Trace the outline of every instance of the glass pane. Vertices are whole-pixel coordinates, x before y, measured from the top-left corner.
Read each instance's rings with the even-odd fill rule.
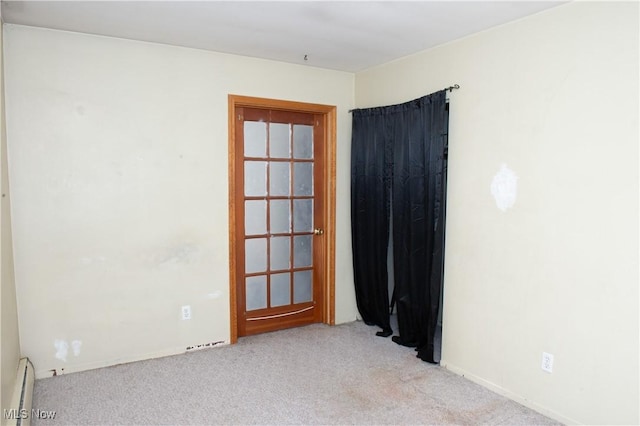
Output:
[[[245,202],[245,235],[266,234],[267,231],[266,226],[266,200],[249,200]]]
[[[271,307],[281,306],[290,304],[290,273],[271,274],[270,297],[270,301]]]
[[[294,266],[295,268],[311,266],[312,264],[312,235],[306,235],[304,236],[298,236],[294,237]]]
[[[245,161],[244,165],[245,193],[246,196],[267,196],[266,185],[266,169],[267,164],[266,162],[252,161]]]
[[[308,196],[313,195],[313,163],[306,163],[295,162],[294,165],[294,195],[303,196]]]
[[[255,239],[247,239],[245,242],[245,272],[249,273],[266,271],[267,261],[267,238],[257,238]]]
[[[299,159],[313,159],[313,126],[305,125],[293,125],[293,148],[294,158]]]
[[[289,233],[291,230],[291,221],[290,200],[270,200],[270,233],[274,234],[277,233]]]
[[[294,232],[311,232],[313,229],[313,199],[295,199],[294,202]]]
[[[266,278],[265,274],[260,276],[248,277],[246,278],[245,295],[246,293],[245,306],[247,311],[266,308],[267,306],[267,291]]]
[[[277,158],[290,158],[290,124],[270,123],[270,140],[269,144],[270,148],[270,157]]]
[[[288,196],[290,193],[290,164],[286,162],[270,162],[270,195],[275,196]]]
[[[262,122],[244,121],[244,153],[245,157],[266,157],[266,123]]]
[[[270,264],[271,270],[281,270],[290,268],[290,237],[272,237],[271,239]]]
[[[294,272],[294,303],[299,303],[308,302],[312,300],[312,278],[311,271],[303,271],[299,272]]]

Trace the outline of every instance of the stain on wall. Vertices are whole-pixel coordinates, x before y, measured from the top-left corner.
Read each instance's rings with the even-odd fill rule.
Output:
[[[490,188],[498,209],[504,212],[513,207],[515,203],[517,195],[517,184],[518,178],[516,174],[503,163],[493,179]]]

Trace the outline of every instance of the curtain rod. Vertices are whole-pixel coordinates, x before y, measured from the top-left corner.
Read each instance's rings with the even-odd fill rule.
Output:
[[[451,92],[454,90],[460,89],[460,88],[459,84],[454,84],[454,85],[444,88],[443,90]],[[350,113],[351,113],[355,110],[353,109],[351,109],[347,111]]]

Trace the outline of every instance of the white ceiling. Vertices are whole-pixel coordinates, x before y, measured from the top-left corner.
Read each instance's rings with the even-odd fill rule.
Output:
[[[2,17],[5,23],[19,24],[169,44],[281,61],[350,72],[356,72],[460,38],[565,3],[556,1],[301,1],[27,1],[2,1]]]

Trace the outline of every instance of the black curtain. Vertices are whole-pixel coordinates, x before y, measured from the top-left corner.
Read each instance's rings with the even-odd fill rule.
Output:
[[[364,322],[370,325],[377,325],[383,329],[378,334],[385,337],[392,334],[389,316],[387,253],[389,237],[390,194],[393,157],[391,141],[392,122],[381,108],[353,111],[353,121],[351,167],[351,199],[353,262],[357,305]]]
[[[382,328],[382,336],[391,334],[389,318],[387,252],[389,237],[389,219],[392,205],[394,268],[394,277],[399,333],[392,340],[404,346],[416,347],[419,358],[435,363],[433,353],[441,290],[444,235],[444,215],[446,168],[447,120],[446,90],[442,91],[399,105],[357,110],[353,111],[352,154],[352,234],[356,296],[360,313],[364,321]]]

